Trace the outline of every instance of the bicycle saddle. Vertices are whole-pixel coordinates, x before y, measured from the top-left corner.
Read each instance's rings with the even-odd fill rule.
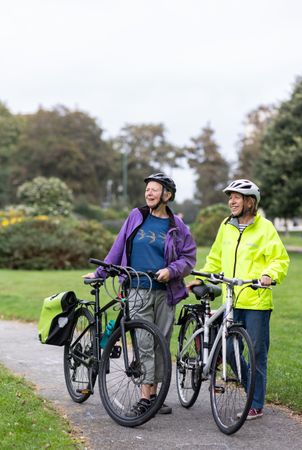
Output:
[[[193,287],[192,291],[198,300],[203,299],[207,297],[211,299],[212,301],[216,297],[220,296],[222,292],[222,289],[218,286],[211,283],[207,283],[207,284],[198,285]]]

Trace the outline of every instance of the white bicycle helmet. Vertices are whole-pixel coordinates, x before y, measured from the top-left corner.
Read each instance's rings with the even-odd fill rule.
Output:
[[[257,185],[249,180],[245,179],[240,179],[233,181],[222,191],[229,195],[232,192],[237,192],[243,195],[248,196],[252,196],[256,199],[257,205],[259,204],[261,196],[260,195],[260,191]]]

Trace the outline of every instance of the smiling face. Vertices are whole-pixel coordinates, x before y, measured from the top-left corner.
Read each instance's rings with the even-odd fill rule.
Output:
[[[239,223],[248,223],[254,216],[256,210],[256,206],[255,201],[252,197],[243,195],[237,192],[231,192],[229,198],[228,204],[231,211],[233,217],[238,217]]]
[[[231,192],[229,198],[228,204],[232,214],[235,217],[241,214],[244,204],[244,197],[242,194],[235,192]]]
[[[159,183],[154,181],[150,181],[146,186],[145,194],[145,198],[147,206],[152,209],[156,207],[160,202],[162,197],[164,204],[169,200],[171,196],[171,192],[164,192],[164,190],[163,186]]]

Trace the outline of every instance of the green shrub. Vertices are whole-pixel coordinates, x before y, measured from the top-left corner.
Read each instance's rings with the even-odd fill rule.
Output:
[[[54,177],[47,178],[43,177],[35,177],[33,180],[26,182],[19,187],[17,191],[17,196],[20,202],[32,208],[34,216],[44,214],[58,216],[58,215],[69,216],[72,210],[73,200],[73,196],[72,192],[64,182],[58,178]]]
[[[85,202],[81,202],[76,204],[74,211],[76,214],[87,219],[93,219],[98,221],[102,223],[104,227],[108,230],[113,234],[117,234],[124,222],[129,212],[124,209],[102,208],[96,205]]]
[[[94,219],[99,221],[125,219],[128,213],[118,209],[106,208],[101,208],[100,206],[85,202],[80,202],[75,205],[74,210],[75,213],[80,215],[85,218],[90,219]]]
[[[207,246],[212,244],[215,238],[220,224],[224,218],[230,214],[229,208],[223,204],[214,204],[214,205],[204,208],[200,211],[194,223],[191,227],[191,231],[194,238],[197,244],[201,246]]]
[[[113,242],[113,236],[102,225],[95,221],[81,221],[60,217],[48,217],[43,216],[34,218],[27,218],[19,222],[0,227],[0,267],[4,268],[25,269],[60,269],[83,268],[88,266],[88,261],[89,257],[94,257],[102,259],[107,253]]]

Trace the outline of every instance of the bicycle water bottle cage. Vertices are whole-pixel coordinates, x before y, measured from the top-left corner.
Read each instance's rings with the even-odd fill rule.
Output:
[[[210,300],[214,300],[214,298],[220,296],[222,292],[222,289],[218,286],[211,283],[206,283],[208,284],[197,285],[199,286],[193,286],[192,291],[198,300],[204,299],[208,298]]]

